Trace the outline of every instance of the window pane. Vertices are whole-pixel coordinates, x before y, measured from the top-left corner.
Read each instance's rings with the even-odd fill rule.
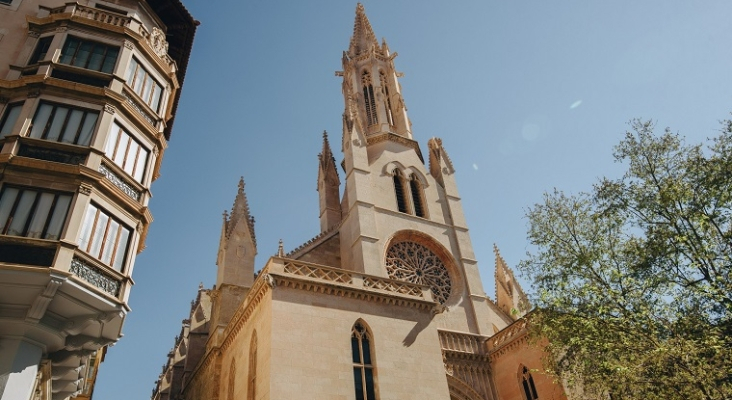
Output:
[[[145,74],[144,70],[142,68],[138,68],[136,74],[134,81],[134,85],[133,90],[137,93],[139,93],[142,87],[145,77],[144,79]]]
[[[97,44],[93,46],[90,58],[88,68],[89,69],[97,71],[100,71],[104,57],[105,51],[107,46],[101,45],[102,44]]]
[[[48,50],[50,46],[53,36],[48,36],[43,38],[39,39],[38,44],[37,42],[36,48],[31,58],[28,63],[29,65],[37,63],[45,58]]]
[[[79,241],[79,247],[84,250],[88,251],[90,243],[92,229],[93,231],[94,220],[98,210],[95,206],[89,205],[86,212],[83,222],[82,229]]]
[[[127,157],[125,159],[123,168],[129,175],[133,175],[133,171],[136,164],[136,158],[140,149],[139,144],[135,141],[131,139],[129,145],[129,149],[127,153]]]
[[[8,223],[8,219],[12,208],[20,189],[7,187],[1,192],[0,203],[0,233],[4,233],[6,227]]]
[[[354,336],[353,336],[351,341],[352,347],[352,357],[353,363],[357,363],[359,364],[361,363],[359,350],[359,339]]]
[[[22,109],[23,103],[19,104],[15,104],[8,106],[3,117],[0,127],[0,138],[4,137],[12,132],[14,126]]]
[[[59,239],[71,200],[71,195],[58,195],[55,207],[52,212],[53,212],[45,237],[45,239],[55,240]]]
[[[121,128],[115,123],[113,123],[111,131],[106,143],[105,153],[109,159],[114,159],[115,151],[116,146],[117,148],[117,143],[119,136],[121,132]]]
[[[98,114],[95,112],[86,112],[86,115],[76,144],[87,146],[85,145],[89,145],[92,134],[97,120]]]
[[[363,369],[360,367],[354,367],[354,378],[355,392],[355,396],[357,400],[364,400],[362,374],[361,370]]]
[[[30,137],[35,138],[41,138],[47,124],[50,115],[53,109],[53,106],[46,104],[41,104],[39,107],[33,120],[31,134],[30,132]]]
[[[134,174],[133,178],[139,182],[141,182],[144,174],[146,162],[147,162],[148,154],[147,150],[141,148],[137,159],[137,163],[134,170]]]
[[[119,138],[115,156],[113,160],[119,167],[124,167],[124,162],[128,147],[130,143],[130,138],[124,132],[120,132],[120,138]]]
[[[59,62],[67,64],[71,64],[70,63],[74,56],[80,43],[78,39],[71,37],[69,37],[66,42],[64,46],[62,51],[62,55]]]
[[[55,195],[51,193],[41,193],[36,207],[33,213],[31,222],[26,235],[27,237],[36,238],[41,238],[42,236],[44,227],[49,216]]]
[[[77,52],[76,57],[72,60],[72,65],[80,67],[86,67],[88,63],[91,52],[94,45],[92,42],[82,42]]]
[[[19,203],[15,211],[10,225],[7,234],[14,236],[23,236],[25,225],[28,220],[31,210],[37,194],[35,191],[24,190],[21,195]]]
[[[100,257],[100,252],[104,237],[106,233],[108,226],[109,218],[105,213],[99,212],[97,217],[97,221],[95,225],[95,229],[91,240],[89,253],[98,258]]]
[[[121,272],[127,248],[131,233],[130,230],[124,227],[121,227],[120,234],[117,246],[117,250],[115,256],[114,262],[112,266],[114,269]]]
[[[362,346],[363,350],[364,364],[369,365],[371,364],[370,353],[370,346],[368,338],[365,334],[362,339]]]
[[[132,81],[133,75],[136,71],[138,65],[137,60],[133,58],[130,63],[128,69],[126,76],[126,80],[129,86],[133,85],[132,84]]]
[[[44,139],[55,141],[58,140],[60,133],[62,127],[66,119],[69,109],[61,107],[56,107],[56,111],[55,111],[51,125]]]
[[[111,259],[115,246],[120,226],[118,222],[114,220],[111,220],[109,226],[107,234],[103,244],[103,249],[102,254],[100,260],[106,264],[110,264]]]
[[[73,143],[76,137],[84,112],[80,110],[72,109],[69,118],[63,133],[60,141],[68,143]]]
[[[148,74],[145,84],[143,92],[142,91],[141,96],[143,100],[146,104],[150,104],[151,103],[150,98],[150,96],[154,82],[151,76],[149,75]]]
[[[112,73],[114,69],[116,62],[119,50],[118,48],[110,47],[107,50],[106,58],[105,59],[101,71],[105,73]]]
[[[158,84],[156,82],[154,89],[152,100],[151,107],[155,112],[159,112],[159,108],[162,92],[162,87]]]
[[[365,377],[367,397],[367,400],[375,400],[375,395],[373,375],[373,370],[370,368],[366,368],[364,372],[365,372]]]

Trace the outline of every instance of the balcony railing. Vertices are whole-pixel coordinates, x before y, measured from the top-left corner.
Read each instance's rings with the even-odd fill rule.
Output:
[[[76,257],[71,260],[70,271],[77,276],[87,282],[105,292],[115,297],[119,295],[121,284],[121,282],[101,269],[82,260]]]
[[[482,336],[464,333],[445,331],[439,331],[439,337],[441,346],[443,350],[478,355],[486,354],[487,350],[486,342],[487,338]]]
[[[71,4],[50,10],[50,14],[56,14],[71,13],[72,16],[88,19],[103,23],[121,27],[129,27],[133,18],[113,12],[85,6],[78,4]]]

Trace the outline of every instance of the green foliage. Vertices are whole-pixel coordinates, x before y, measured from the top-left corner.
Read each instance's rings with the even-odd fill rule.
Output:
[[[590,192],[570,196],[556,190],[526,212],[530,223],[528,237],[536,249],[520,266],[522,273],[534,281],[537,292],[535,303],[539,308],[531,315],[534,336],[548,338],[549,368],[566,381],[577,397],[611,399],[732,399],[732,285],[730,278],[732,245],[732,122],[725,122],[719,136],[709,141],[709,146],[685,144],[681,138],[667,129],[660,135],[653,135],[653,123],[636,120],[630,123],[632,129],[614,150],[615,159],[629,167],[621,179],[601,179]]]

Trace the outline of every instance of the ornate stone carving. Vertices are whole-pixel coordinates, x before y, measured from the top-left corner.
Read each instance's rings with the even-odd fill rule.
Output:
[[[149,38],[149,42],[153,50],[158,56],[163,57],[168,54],[168,47],[169,45],[165,38],[165,33],[157,27],[153,27],[152,32]]]
[[[134,47],[132,42],[125,40],[123,44],[125,48],[130,49],[128,50],[133,50]]]
[[[90,195],[92,191],[92,186],[86,183],[83,183],[79,186],[78,191],[79,193],[85,195]]]
[[[71,260],[70,272],[71,272],[80,278],[88,282],[94,286],[116,297],[119,293],[121,283],[110,276],[99,268],[89,264],[75,257]]]
[[[433,252],[423,245],[409,241],[394,243],[388,250],[386,257],[386,268],[390,278],[429,286],[435,300],[441,304],[445,303],[451,294],[451,281],[449,273],[442,260]]]
[[[103,174],[111,183],[120,189],[128,196],[134,200],[139,201],[140,197],[140,193],[136,190],[122,178],[113,172],[104,164],[100,164],[99,168],[99,172]]]
[[[105,104],[104,107],[104,111],[110,114],[115,114],[117,108],[110,104]]]

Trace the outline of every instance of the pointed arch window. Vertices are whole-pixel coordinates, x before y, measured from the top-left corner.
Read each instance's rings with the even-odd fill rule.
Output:
[[[247,400],[254,400],[256,395],[256,387],[257,353],[257,335],[255,330],[250,343],[249,354],[249,363],[247,383]]]
[[[404,178],[401,172],[396,168],[393,173],[393,179],[398,210],[403,213],[409,213],[409,211],[407,203],[407,199],[405,191],[405,186]]]
[[[384,101],[384,106],[386,113],[387,121],[390,127],[394,126],[393,116],[390,97],[388,81],[386,75],[384,71],[380,71],[379,76],[380,74],[380,80],[381,90],[383,95]]]
[[[520,378],[522,390],[525,400],[537,400],[539,399],[537,391],[534,382],[533,378],[528,368],[522,365],[520,368]]]
[[[415,215],[421,217],[426,217],[426,216],[423,198],[423,192],[421,183],[415,174],[410,175],[410,187],[413,205],[414,207]]]
[[[353,327],[351,339],[355,394],[356,400],[376,400],[374,376],[374,366],[372,360],[371,339],[371,335],[361,322],[356,322]]]
[[[367,120],[368,126],[374,125],[378,123],[377,113],[375,100],[373,86],[370,73],[368,71],[364,70],[361,77]]]

